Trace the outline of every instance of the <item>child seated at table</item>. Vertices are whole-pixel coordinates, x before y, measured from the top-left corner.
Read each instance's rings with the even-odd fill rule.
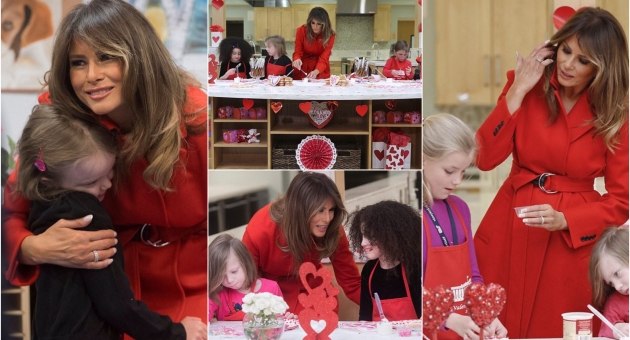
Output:
[[[276,34],[265,39],[264,43],[269,56],[265,60],[265,72],[264,77],[266,78],[271,75],[278,76],[288,75],[293,71],[292,62],[290,58],[286,54],[285,38]]]
[[[628,294],[629,248],[629,231],[627,225],[618,228],[614,227],[605,229],[592,250],[589,265],[589,279],[592,289],[592,305],[599,310],[603,310],[603,314],[626,338],[629,334],[629,298]],[[619,333],[602,323],[598,337],[620,338]]]
[[[279,286],[275,281],[258,278],[257,271],[253,258],[243,243],[229,234],[222,234],[215,238],[208,247],[208,269],[209,277],[208,281],[209,299],[208,322],[214,317],[219,321],[242,321],[245,315],[241,307],[243,297],[250,292],[255,293],[268,292],[281,297],[283,296]]]

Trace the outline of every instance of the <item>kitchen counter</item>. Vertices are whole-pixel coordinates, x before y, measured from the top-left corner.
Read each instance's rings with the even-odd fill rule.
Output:
[[[229,83],[221,83],[223,85],[209,84],[207,92],[209,97],[236,98],[265,99],[281,99],[300,100],[304,99],[315,100],[328,100],[333,98],[339,100],[368,100],[391,99],[411,99],[422,98],[422,83],[417,81],[412,81],[404,82],[396,81],[389,83],[384,81],[376,82],[350,84],[349,86],[329,86],[325,85],[317,86],[303,84],[296,81],[293,86],[278,86],[274,87],[263,83],[242,83],[238,84],[234,83],[224,86]]]

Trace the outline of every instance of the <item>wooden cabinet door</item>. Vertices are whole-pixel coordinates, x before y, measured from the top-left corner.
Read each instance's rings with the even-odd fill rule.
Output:
[[[487,104],[491,102],[491,60],[492,56],[490,31],[491,15],[491,0],[450,0],[448,1],[435,1],[435,26],[436,42],[435,48],[436,86],[436,105],[456,105],[466,102],[472,104]]]
[[[332,29],[336,31],[336,10],[337,6],[334,4],[322,4],[317,6],[324,8],[328,13],[331,23]]]
[[[282,19],[283,13],[282,15],[283,8],[267,8],[267,30],[268,28],[267,36],[278,35],[282,35],[283,33],[282,28],[283,24]]]
[[[264,41],[266,39],[268,30],[267,13],[267,8],[260,8],[256,7],[258,8],[254,8],[254,40],[260,40]]]
[[[629,2],[626,0],[597,0],[597,6],[607,10],[619,21],[624,30],[627,38],[629,35]]]
[[[374,35],[373,40],[381,42],[390,40],[391,22],[391,5],[377,5],[377,12],[374,16]]]
[[[292,4],[294,20],[293,18],[294,29],[296,29],[300,26],[305,24],[308,18],[308,15],[310,11],[310,6],[308,5],[301,5],[295,4],[297,5],[293,5]]]
[[[292,8],[282,8],[282,35],[286,41],[295,41],[295,30],[296,28],[294,24],[294,14]]]

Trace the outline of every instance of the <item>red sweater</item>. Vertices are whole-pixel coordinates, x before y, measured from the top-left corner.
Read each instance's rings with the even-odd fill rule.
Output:
[[[125,268],[136,298],[145,302],[151,310],[170,316],[177,323],[185,316],[195,316],[203,319],[207,318],[207,257],[198,255],[207,253],[207,138],[205,133],[190,135],[182,128],[183,138],[187,141],[181,145],[179,158],[185,162],[185,167],[176,167],[172,178],[176,191],[169,193],[152,189],[141,176],[148,163],[144,157],[132,165],[130,178],[121,185],[117,192],[109,189],[102,203],[111,217],[124,251]],[[31,204],[21,196],[9,194],[17,179],[17,171],[13,171],[5,187],[5,201],[2,208],[4,259],[9,265],[5,278],[15,285],[31,285],[37,278],[39,267],[18,264],[17,257],[23,238],[32,235],[26,224]],[[176,240],[161,248],[155,248],[131,239],[145,222],[158,227],[161,236],[169,236]],[[201,113],[196,116],[194,123],[203,123],[208,117],[204,114],[208,96],[199,89],[190,87],[188,91],[188,101],[185,108],[185,112],[195,112],[201,109]],[[106,116],[101,123],[109,129],[118,129]],[[51,103],[47,93],[40,97],[40,102]],[[150,239],[154,242],[158,239],[154,233]]]
[[[392,75],[392,70],[402,71],[406,71],[407,68],[412,66],[411,61],[405,60],[401,62],[395,57],[390,57],[387,61],[383,69],[383,74],[388,77],[397,79],[402,80],[406,79],[411,80],[413,79],[413,70],[409,75],[397,76]]]
[[[288,253],[281,250],[276,243],[276,239],[281,245],[286,245],[286,241],[278,225],[269,216],[269,204],[258,211],[252,218],[246,228],[243,238],[243,242],[248,248],[254,259],[261,277],[277,282],[281,289],[285,300],[289,306],[289,311],[295,314],[299,313],[303,308],[298,299],[299,293],[307,293],[298,275],[294,275],[292,259]],[[330,257],[333,267],[336,280],[350,300],[358,304],[360,303],[361,278],[357,267],[349,248],[349,243],[343,227],[339,227],[341,238],[340,239],[335,253]],[[322,265],[318,258],[318,253],[313,245],[311,254],[304,254],[304,262],[312,262],[318,270]]]
[[[307,29],[305,25],[303,25],[297,28],[296,32],[295,49],[293,55],[293,61],[300,59],[303,63],[302,68],[307,74],[316,69],[320,71],[316,79],[325,79],[330,77],[330,64],[329,60],[335,41],[336,35],[333,35],[329,40],[326,47],[323,44],[323,38],[321,33],[309,43],[307,36]],[[303,73],[298,71],[293,71],[293,79],[299,80],[305,77]]]

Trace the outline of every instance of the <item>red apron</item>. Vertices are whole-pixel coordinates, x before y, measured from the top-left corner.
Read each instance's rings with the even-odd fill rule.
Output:
[[[384,315],[390,321],[412,320],[418,318],[412,301],[405,270],[401,263],[402,274],[403,280],[407,295],[404,297],[391,299],[381,300],[381,303]],[[369,290],[372,301],[373,312],[372,321],[380,321],[380,315],[371,287],[372,277],[376,268],[380,262],[377,260],[376,264],[371,272],[368,283]]]
[[[231,292],[228,292],[228,306],[230,310],[230,314],[229,314],[224,317],[224,321],[243,321],[245,314],[242,310],[236,311],[234,308],[231,297]],[[250,290],[253,294],[254,293],[256,284],[258,280],[254,280],[254,281]]]
[[[267,62],[266,69],[266,74],[267,76],[274,75],[272,76],[285,75],[286,73],[286,65],[282,66],[271,63],[271,57],[270,57]]]
[[[469,252],[469,244],[470,240],[468,236],[464,221],[456,207],[447,200],[445,202],[454,210],[464,230],[464,234],[466,241],[460,244],[444,247],[431,247],[430,228],[428,222],[428,217],[426,212],[423,208],[423,223],[427,240],[428,249],[424,282],[424,286],[432,288],[442,285],[452,290],[454,297],[454,303],[453,308],[456,313],[463,315],[468,315],[464,300],[464,291],[471,283],[472,275]],[[442,330],[438,330],[437,339],[462,339],[457,333],[451,330],[446,331]]]
[[[239,79],[240,78],[244,78],[243,79],[247,78],[245,70],[245,67],[242,62],[240,66],[239,66],[237,71],[243,70],[242,71],[228,76],[227,80],[232,80],[236,78],[238,74]],[[231,61],[228,61],[227,71],[228,70],[239,64],[237,63],[236,65],[232,66],[230,64]]]

